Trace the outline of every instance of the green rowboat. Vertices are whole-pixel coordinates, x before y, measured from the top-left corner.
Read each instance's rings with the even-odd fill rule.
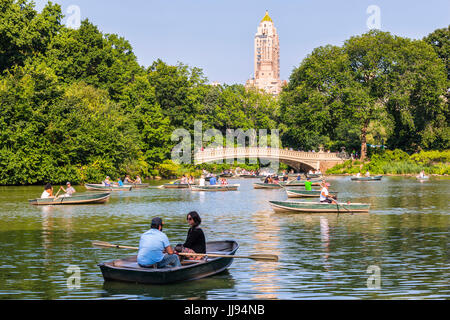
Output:
[[[356,177],[356,176],[351,177],[351,180],[354,181],[377,181],[381,180],[383,176],[379,175],[379,176],[360,177]]]
[[[186,183],[168,183],[163,185],[163,188],[168,189],[187,189],[191,187],[189,186],[194,186]]]
[[[293,186],[304,186],[305,184],[305,180],[292,180],[288,182],[281,182],[279,183],[288,187]],[[322,181],[323,180],[317,180],[319,179],[313,180],[311,178],[310,182],[311,182],[313,186],[319,186]]]
[[[279,189],[283,188],[283,186],[279,184],[263,183],[253,183],[254,190],[255,189]]]
[[[86,189],[90,190],[103,191],[131,191],[133,187],[129,186],[119,186],[115,185],[109,186],[105,186],[101,184],[85,184]]]
[[[288,198],[293,198],[312,197],[319,197],[321,192],[320,190],[304,190],[290,189],[286,189],[286,191]],[[337,196],[337,192],[333,192],[329,191],[329,195]]]
[[[360,203],[341,203],[335,204],[315,202],[305,201],[301,202],[293,201],[269,201],[272,208],[275,212],[287,212],[310,213],[348,213],[365,212],[369,212],[370,204]]]
[[[191,186],[191,190],[194,191],[236,191],[240,185],[241,184],[230,184],[228,185],[208,185],[202,186],[194,185],[196,186]]]
[[[68,197],[64,197],[64,196],[56,198],[41,198],[29,200],[29,203],[33,205],[64,205],[85,204],[102,203],[107,202],[110,196],[110,193],[82,193],[80,194],[76,194],[72,196]]]
[[[131,187],[136,189],[143,188],[147,188],[149,187],[149,183],[125,183],[124,186],[127,187]]]

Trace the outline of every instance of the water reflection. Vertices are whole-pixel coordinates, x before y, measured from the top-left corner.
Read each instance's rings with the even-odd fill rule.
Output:
[[[162,299],[177,299],[200,300],[205,300],[209,298],[209,295],[216,291],[233,289],[235,285],[235,281],[226,269],[225,271],[218,275],[213,277],[201,279],[193,281],[187,281],[182,283],[165,285],[149,285],[112,281],[104,281],[103,288],[105,291],[101,297],[127,299],[153,299],[157,300]]]
[[[381,183],[355,183],[346,178],[337,177],[328,179],[343,201],[368,202],[372,204],[370,214],[303,214],[273,213],[267,200],[286,200],[284,190],[254,190],[251,179],[232,182],[241,184],[239,191],[218,193],[194,192],[183,190],[146,189],[112,194],[109,203],[98,205],[36,207],[29,204],[28,200],[41,194],[43,187],[0,187],[0,249],[3,254],[0,266],[0,299],[114,299],[119,298],[142,299],[298,299],[339,298],[450,298],[450,289],[448,285],[450,217],[448,195],[450,191],[450,179],[433,179],[424,184],[409,178],[385,177]],[[196,209],[202,217],[202,227],[209,241],[233,239],[240,243],[239,256],[260,252],[280,255],[278,263],[260,262],[248,259],[236,259],[226,273],[201,280],[160,287],[110,283],[105,283],[96,263],[126,256],[132,252],[115,249],[96,249],[91,246],[91,240],[102,240],[136,247],[140,235],[148,229],[151,218],[159,214],[167,224],[165,229],[172,244],[183,242],[187,233],[186,212]],[[81,289],[69,291],[66,285],[67,275],[65,271],[70,264],[79,265],[82,274]],[[382,275],[381,290],[367,289],[367,268],[372,265],[380,266]]]
[[[280,245],[279,236],[280,230],[279,221],[273,217],[271,211],[257,211],[252,216],[252,223],[254,228],[253,237],[253,252],[264,254],[273,254],[280,255]],[[253,288],[259,293],[254,297],[257,299],[277,299],[278,297],[276,292],[280,290],[279,281],[277,277],[279,265],[277,262],[270,262],[256,261],[251,265],[251,269],[256,273],[249,279],[254,283]]]

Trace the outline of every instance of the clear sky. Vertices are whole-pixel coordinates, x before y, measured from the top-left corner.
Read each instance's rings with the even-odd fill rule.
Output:
[[[159,58],[170,64],[182,63],[201,68],[210,82],[215,81],[228,84],[243,83],[253,76],[253,39],[259,24],[267,9],[278,31],[280,42],[281,78],[287,80],[293,69],[316,47],[328,44],[342,45],[345,40],[354,35],[359,35],[368,31],[367,21],[373,13],[367,13],[367,8],[371,5],[377,5],[380,10],[379,20],[382,30],[399,36],[420,39],[436,29],[450,25],[450,0],[444,0],[306,0],[113,0],[53,0],[61,6],[64,14],[69,15],[67,11],[70,5],[79,6],[82,20],[87,18],[105,33],[114,33],[122,36],[130,42],[141,65],[148,66],[155,60]],[[36,8],[40,11],[48,1],[36,0]]]

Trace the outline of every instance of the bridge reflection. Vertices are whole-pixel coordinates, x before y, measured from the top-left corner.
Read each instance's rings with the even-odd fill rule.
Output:
[[[253,248],[255,253],[270,254],[280,255],[280,241],[279,237],[280,227],[278,220],[271,217],[272,213],[269,211],[259,211],[254,213],[251,220],[254,225],[254,234],[253,232],[254,243]],[[280,290],[278,274],[279,263],[275,262],[270,262],[256,261],[251,265],[251,269],[255,272],[253,276],[250,280],[254,284],[253,289],[260,293],[254,298],[259,299],[278,299],[276,292]]]

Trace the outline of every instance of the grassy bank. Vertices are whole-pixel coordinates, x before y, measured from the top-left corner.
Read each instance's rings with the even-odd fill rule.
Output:
[[[450,175],[450,150],[440,151],[424,151],[410,155],[398,149],[392,151],[388,150],[372,155],[370,161],[362,162],[358,160],[349,160],[330,169],[325,173],[330,174],[355,174],[359,172],[363,174],[368,171],[372,174],[388,174],[403,175],[418,174],[423,170],[427,174]]]

